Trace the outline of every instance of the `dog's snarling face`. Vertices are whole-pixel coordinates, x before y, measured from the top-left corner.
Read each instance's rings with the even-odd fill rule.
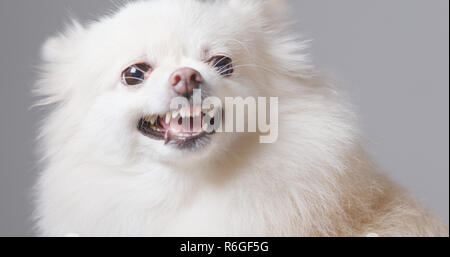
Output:
[[[51,134],[51,129],[59,132],[53,138],[67,144],[71,142],[85,154],[88,150],[91,157],[99,161],[105,157],[109,163],[143,159],[162,160],[176,162],[183,156],[203,157],[215,154],[238,138],[237,134],[214,133],[209,124],[217,123],[218,109],[196,104],[194,94],[199,92],[202,99],[212,96],[222,99],[229,97],[270,96],[268,70],[276,71],[284,67],[275,67],[274,54],[282,55],[283,50],[277,49],[268,34],[274,33],[271,27],[276,21],[275,7],[278,1],[243,1],[155,0],[130,3],[113,15],[91,24],[86,28],[75,23],[65,35],[49,40],[44,49],[44,57],[47,62],[45,79],[38,88],[39,93],[46,96],[47,103],[58,103],[60,107],[51,118],[55,124],[46,134]],[[186,105],[176,107],[172,106],[174,99],[185,99]]]

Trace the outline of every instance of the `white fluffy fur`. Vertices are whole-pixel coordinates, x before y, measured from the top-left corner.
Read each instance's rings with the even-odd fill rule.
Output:
[[[113,14],[84,26],[74,22],[63,35],[48,40],[43,51],[44,60],[42,78],[35,88],[42,100],[37,104],[51,106],[51,111],[43,125],[40,138],[44,168],[36,187],[36,220],[39,233],[46,236],[62,236],[73,233],[83,236],[364,236],[372,232],[382,236],[448,236],[448,230],[440,221],[407,196],[395,185],[377,172],[361,147],[353,113],[345,100],[324,80],[318,76],[303,53],[307,44],[295,37],[285,24],[283,1],[244,1],[155,0],[128,3]],[[215,134],[211,145],[196,153],[183,152],[144,137],[136,129],[136,120],[144,113],[165,113],[174,94],[167,84],[168,77],[177,67],[190,66],[201,72],[205,79],[208,90],[217,96],[277,96],[280,100],[279,140],[274,144],[260,145],[256,134]],[[120,84],[121,70],[145,56],[157,67],[144,87],[129,89]],[[201,60],[206,51],[232,55],[237,73],[231,78],[222,78]]]

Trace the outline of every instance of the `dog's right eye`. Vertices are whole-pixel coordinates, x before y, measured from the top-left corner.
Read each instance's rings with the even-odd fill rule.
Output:
[[[122,83],[127,86],[134,86],[139,85],[144,83],[144,82],[151,70],[151,66],[145,63],[138,63],[140,64],[135,64],[129,67],[122,72]]]

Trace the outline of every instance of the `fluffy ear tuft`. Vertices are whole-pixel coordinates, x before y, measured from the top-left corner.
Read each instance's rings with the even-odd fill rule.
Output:
[[[71,21],[66,27],[64,32],[56,36],[49,38],[44,44],[42,48],[41,53],[43,60],[47,62],[56,62],[62,58],[66,54],[69,47],[73,44],[80,39],[84,31],[83,27],[80,23],[75,20],[71,20]]]
[[[267,20],[272,23],[268,25],[270,26],[272,24],[278,24],[282,23],[286,18],[287,14],[287,5],[285,0],[265,0],[263,4],[263,12],[267,19]]]
[[[39,68],[40,78],[34,87],[33,91],[35,95],[42,98],[33,106],[43,106],[60,102],[68,94],[70,87],[65,79],[65,75],[70,73],[67,64],[76,57],[78,52],[76,49],[83,37],[85,31],[82,25],[75,21],[73,19],[64,32],[57,36],[49,38],[44,44],[41,51],[41,55],[43,62]]]
[[[240,9],[244,12],[253,13],[260,13],[263,17],[265,21],[264,27],[268,29],[283,23],[287,16],[287,12],[288,8],[285,0],[229,0],[229,2],[232,7]]]

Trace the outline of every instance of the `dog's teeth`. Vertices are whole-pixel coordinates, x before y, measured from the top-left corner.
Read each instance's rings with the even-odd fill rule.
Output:
[[[170,112],[166,113],[165,121],[167,125],[168,124],[171,122],[172,118],[172,114],[173,113]]]
[[[154,116],[150,117],[149,121],[153,126],[158,118],[158,116],[156,115],[152,115]]]
[[[153,125],[155,120],[153,120],[153,116],[149,117],[151,116],[149,116],[145,118],[145,121],[149,123],[151,123],[151,125]]]
[[[172,114],[172,118],[174,119],[180,115],[180,111],[178,109],[177,111],[173,111]]]
[[[194,108],[194,115],[192,116],[196,117],[200,116],[202,111],[201,108],[202,107],[197,106],[195,107]]]
[[[188,117],[189,113],[190,112],[184,109],[182,109],[181,108],[180,113],[183,118]]]
[[[212,106],[208,108],[204,108],[202,111],[203,113],[209,115],[210,113],[214,113],[215,115],[216,109],[213,107],[215,106]]]

